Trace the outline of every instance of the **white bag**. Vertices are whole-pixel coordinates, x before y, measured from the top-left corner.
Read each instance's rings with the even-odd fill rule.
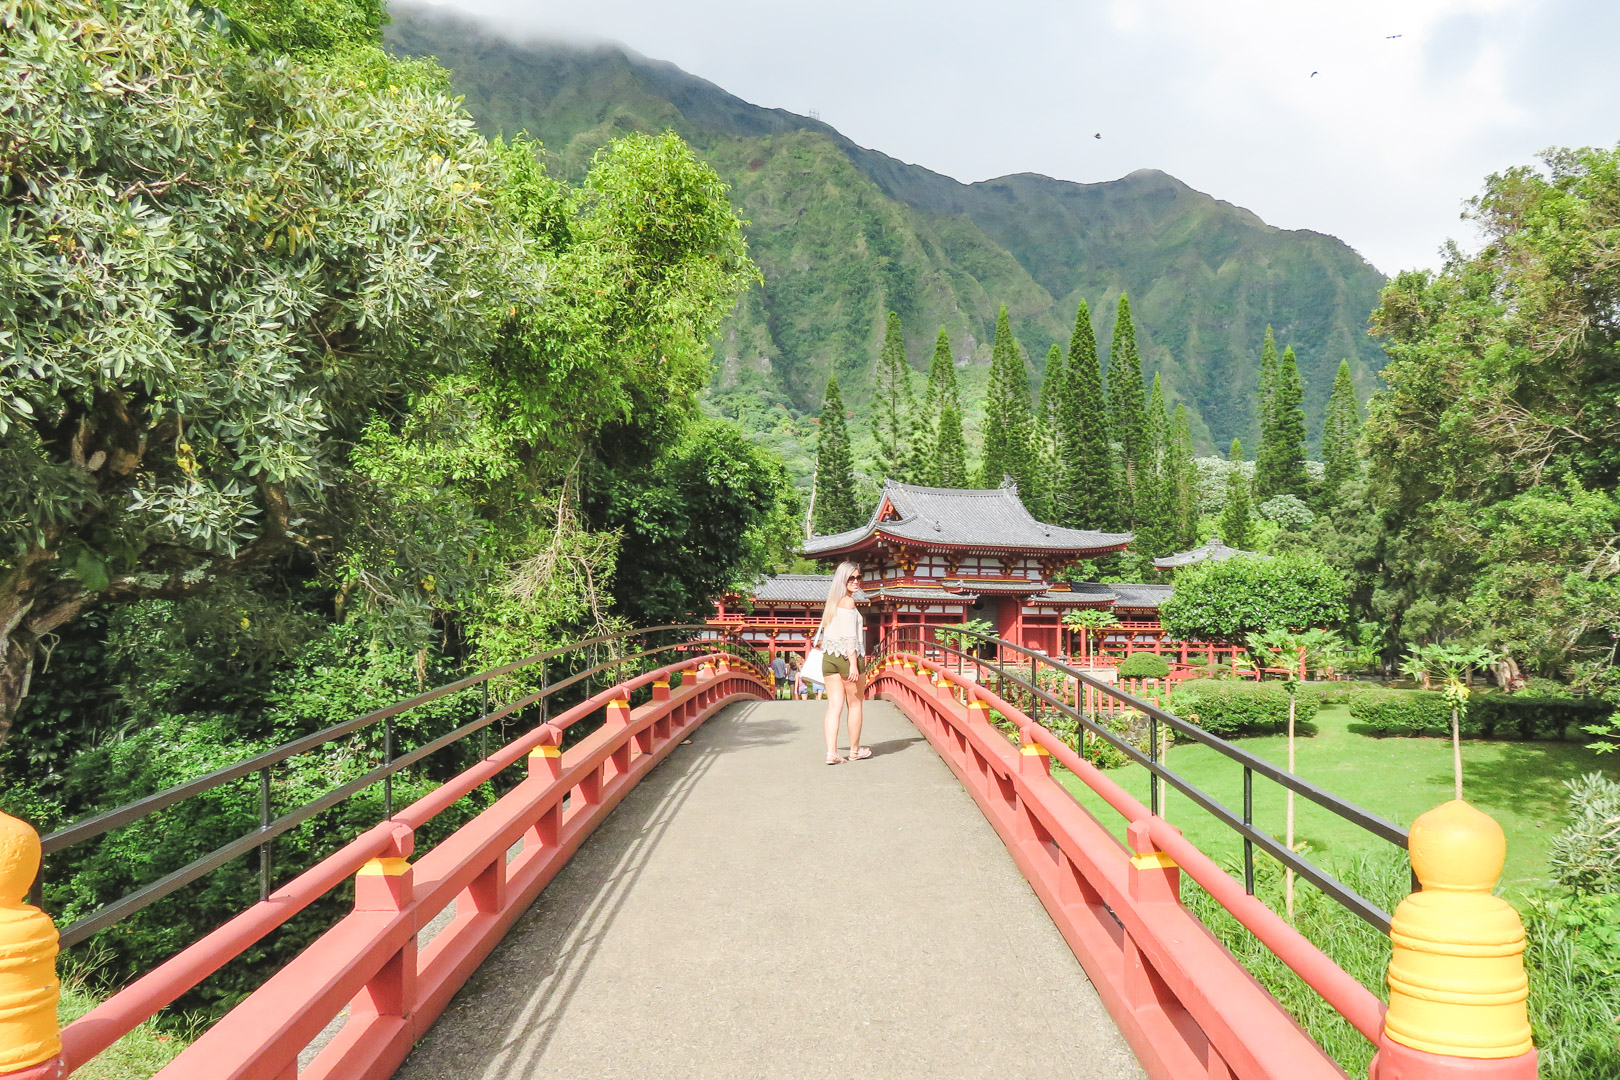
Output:
[[[823,660],[824,654],[820,647],[812,647],[807,654],[800,671],[800,676],[803,680],[816,683],[824,683]]]

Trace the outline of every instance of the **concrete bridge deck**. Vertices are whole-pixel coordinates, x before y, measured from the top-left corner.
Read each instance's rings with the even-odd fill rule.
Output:
[[[910,723],[889,703],[867,702],[869,760],[832,767],[822,764],[819,702],[734,705],[710,721],[626,796],[470,981],[396,1075],[402,1080],[540,1080],[544,1078],[952,1078],[1139,1078],[1143,1073],[1067,946],[974,803]]]

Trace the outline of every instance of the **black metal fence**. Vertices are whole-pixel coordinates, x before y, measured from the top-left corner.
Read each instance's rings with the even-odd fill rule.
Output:
[[[498,724],[501,745],[509,723],[523,723],[523,731],[548,721],[553,706],[590,698],[593,686],[606,687],[672,662],[673,653],[725,651],[763,668],[763,660],[752,648],[727,639],[702,624],[678,624],[599,635],[464,678],[312,733],[182,783],[94,815],[42,837],[43,862],[30,902],[44,907],[46,880],[55,856],[233,782],[257,777],[259,826],[71,922],[61,930],[61,947],[73,946],[239,858],[257,851],[260,900],[271,895],[274,877],[274,840],[304,822],[381,783],[384,820],[393,817],[393,778],[448,748],[479,735],[479,757],[488,758],[490,729]],[[272,800],[274,769],[352,735],[374,735],[381,726],[380,760],[375,766],[316,797],[279,813]],[[396,718],[431,702],[461,700],[475,716],[443,734],[402,751],[396,736]],[[491,707],[491,684],[513,693],[513,700]],[[588,732],[570,731],[574,739]]]
[[[971,666],[976,680],[1041,724],[1043,715],[1063,721],[1062,730],[1074,726],[1075,752],[1086,759],[1088,738],[1099,740],[1149,772],[1149,810],[1159,815],[1161,782],[1176,790],[1242,838],[1244,887],[1251,896],[1255,891],[1255,850],[1261,850],[1384,934],[1388,934],[1391,915],[1270,834],[1256,827],[1254,820],[1254,784],[1256,776],[1291,791],[1366,832],[1405,851],[1408,831],[1379,815],[1340,798],[1165,709],[1036,650],[961,627],[913,626],[898,627],[881,641],[879,657],[906,652],[961,671]],[[1167,730],[1211,749],[1241,766],[1243,782],[1242,811],[1234,810],[1162,762],[1161,733]],[[1147,751],[1094,717],[1054,689],[1070,683],[1092,688],[1114,705],[1144,715],[1148,728]],[[1060,734],[1053,724],[1042,724],[1050,733]]]

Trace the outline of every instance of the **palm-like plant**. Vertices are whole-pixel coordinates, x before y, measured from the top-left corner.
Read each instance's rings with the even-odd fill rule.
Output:
[[[1460,645],[1438,643],[1422,647],[1414,652],[1412,659],[1418,659],[1426,672],[1438,673],[1443,681],[1442,693],[1451,707],[1451,721],[1453,748],[1455,799],[1463,799],[1462,762],[1460,748],[1460,718],[1466,711],[1473,669],[1489,666],[1497,661],[1497,654],[1482,647],[1464,647]]]
[[[1094,609],[1087,609],[1067,612],[1062,619],[1063,626],[1080,632],[1083,645],[1088,644],[1088,634],[1096,634],[1096,652],[1100,652],[1101,640],[1105,631],[1117,625],[1120,620],[1111,612]],[[1089,650],[1084,656],[1088,661],[1091,654]]]
[[[1344,648],[1339,634],[1325,630],[1309,630],[1302,632],[1274,630],[1249,637],[1249,645],[1263,667],[1275,667],[1285,669],[1284,684],[1289,696],[1288,739],[1288,772],[1296,772],[1296,717],[1298,685],[1312,666],[1320,666],[1325,658]],[[1295,844],[1295,792],[1291,788],[1286,791],[1286,846],[1293,852]],[[1285,865],[1285,899],[1287,917],[1291,923],[1294,917],[1294,871]]]

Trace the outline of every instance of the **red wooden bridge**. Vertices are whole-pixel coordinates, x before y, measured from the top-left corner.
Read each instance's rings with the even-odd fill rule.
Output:
[[[58,1032],[51,969],[57,930],[25,897],[39,860],[39,838],[16,819],[0,819],[0,1078],[65,1077],[323,897],[352,883],[353,907],[157,1074],[165,1080],[598,1076],[1140,1076],[1163,1080],[1326,1080],[1344,1073],[1182,903],[1182,877],[1195,881],[1377,1048],[1373,1080],[1528,1080],[1534,1076],[1516,915],[1489,892],[1502,863],[1501,830],[1463,803],[1445,804],[1404,832],[1119,690],[1038,655],[992,662],[932,641],[891,638],[869,672],[871,760],[830,770],[818,765],[819,707],[771,701],[768,676],[748,652],[697,633],[657,647],[616,649],[553,680],[544,661],[486,672],[45,837],[48,857],[218,784],[266,772],[278,762],[441,697],[474,694],[538,670],[539,686],[422,747],[396,754],[390,725],[383,764],[332,793],[323,810],[457,742],[539,709],[516,737],[279,887],[270,888],[269,841],[308,808],[264,820],[258,831],[61,930],[65,942],[85,941],[171,889],[258,850],[266,873],[262,898]],[[1409,849],[1423,886],[1390,917],[1254,826],[1251,813],[1223,807],[1164,767],[1155,751],[1119,744],[1156,777],[1146,805],[1086,760],[1087,739],[1119,740],[1091,718],[1063,681],[1074,680],[1235,757],[1251,782],[1276,782]],[[1255,853],[1278,860],[1393,938],[1388,1001],[1346,973],[1253,894]],[[1243,837],[1247,873],[1231,875],[1156,813],[1161,782],[1176,787]],[[483,785],[504,781],[504,794],[428,850],[415,849],[421,830]],[[1100,821],[1052,773],[1055,765],[1085,784],[1119,820]],[[571,691],[578,700],[551,717],[544,706]]]

